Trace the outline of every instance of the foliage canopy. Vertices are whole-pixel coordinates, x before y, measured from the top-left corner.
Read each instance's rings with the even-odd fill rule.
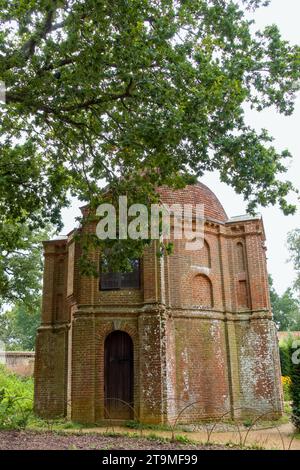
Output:
[[[99,182],[105,180],[118,193],[131,192],[135,198],[150,200],[156,184],[184,185],[186,175],[201,176],[206,170],[219,170],[223,181],[231,185],[248,200],[250,210],[258,204],[279,203],[286,214],[294,210],[285,200],[292,184],[277,178],[285,169],[285,158],[290,154],[285,150],[279,154],[271,144],[272,139],[265,130],[258,133],[245,123],[243,107],[246,102],[259,111],[274,105],[281,114],[292,113],[295,93],[299,88],[299,48],[283,40],[276,25],[267,26],[264,31],[255,32],[251,23],[245,16],[245,9],[254,9],[269,2],[257,0],[227,1],[223,0],[187,0],[180,2],[173,0],[114,0],[23,0],[16,2],[0,0],[0,77],[6,85],[6,105],[0,108],[1,127],[0,198],[2,222],[8,217],[21,220],[38,217],[40,221],[48,217],[54,222],[58,222],[60,207],[67,204],[67,190],[87,201],[99,194]]]

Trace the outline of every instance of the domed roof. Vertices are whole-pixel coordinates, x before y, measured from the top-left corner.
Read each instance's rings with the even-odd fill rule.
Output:
[[[173,189],[166,186],[159,187],[158,192],[161,197],[161,201],[170,205],[175,203],[184,204],[204,204],[204,212],[205,218],[224,223],[228,220],[226,213],[221,203],[212,191],[205,185],[202,183],[198,182],[194,185],[188,185],[182,189]]]

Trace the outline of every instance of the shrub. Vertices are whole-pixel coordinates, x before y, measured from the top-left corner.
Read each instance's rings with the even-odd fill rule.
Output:
[[[32,413],[33,401],[33,379],[29,377],[20,377],[7,371],[7,370],[4,366],[0,365],[0,428],[5,429],[14,429],[25,428]]]
[[[291,384],[290,388],[292,403],[292,420],[298,431],[300,431],[300,363],[298,359],[294,358],[296,360],[291,360],[291,372],[290,370]],[[291,357],[295,350],[292,347],[290,350]]]
[[[290,389],[291,385],[291,378],[288,376],[282,376],[281,379],[281,381],[283,389],[284,397],[284,401],[290,401],[291,399]]]
[[[290,374],[290,341],[284,341],[279,344],[280,359],[281,369],[282,376],[289,376]]]

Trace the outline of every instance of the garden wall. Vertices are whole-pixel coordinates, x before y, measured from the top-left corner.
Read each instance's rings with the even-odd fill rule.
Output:
[[[32,376],[34,371],[34,367],[35,353],[33,352],[14,351],[2,352],[0,350],[0,364],[5,364],[8,370],[22,376]]]

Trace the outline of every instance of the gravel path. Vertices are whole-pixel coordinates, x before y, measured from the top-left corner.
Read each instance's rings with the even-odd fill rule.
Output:
[[[60,434],[53,432],[12,431],[0,431],[0,450],[109,450],[113,449],[124,450],[166,450],[191,449],[208,450],[229,449],[222,445],[203,446],[199,444],[194,446],[189,444],[187,445],[179,443],[163,443],[157,440],[152,440],[141,438],[135,438],[115,436],[104,436],[100,434],[94,434],[90,433],[84,434]]]
[[[200,444],[207,441],[207,432],[200,430],[192,432],[179,432],[175,433],[194,441],[196,445],[190,444],[186,444],[178,442],[174,443],[151,439],[111,435],[103,435],[104,429],[100,428],[83,429],[80,433],[70,430],[63,433],[51,432],[15,431],[0,431],[0,450],[72,450],[81,449],[89,450],[93,449],[100,450],[130,450],[176,450],[180,449],[191,450],[234,449],[238,448],[241,440],[247,439],[247,446],[262,447],[269,449],[288,449],[288,448],[300,450],[300,439],[292,439],[294,429],[292,425],[288,423],[273,428],[252,430],[248,435],[246,430],[241,430],[241,435],[236,431],[226,431],[220,432],[220,429],[212,433],[210,440],[215,444],[207,445]],[[114,431],[118,433],[126,433],[136,434],[137,431],[126,428],[118,427],[114,427]],[[155,431],[155,434],[163,438],[170,438],[172,434],[168,431]],[[147,430],[143,431],[144,436],[151,434],[153,436],[153,431]],[[229,447],[225,445],[230,442],[236,445]]]
[[[300,439],[293,438],[295,430],[291,423],[285,423],[287,424],[282,424],[277,427],[273,427],[261,429],[252,429],[252,430],[240,428],[240,434],[236,425],[232,430],[220,431],[220,427],[218,430],[214,430],[210,437],[210,441],[221,446],[230,443],[239,446],[241,442],[253,448],[259,448],[285,450],[291,449],[296,450],[300,450]],[[174,433],[185,437],[196,442],[202,443],[207,441],[208,435],[206,430],[199,430],[191,432],[177,431]],[[118,433],[125,432],[137,432],[123,427],[114,426],[113,430]],[[156,435],[167,438],[171,437],[171,431],[155,431]],[[103,428],[91,428],[81,430],[86,433],[93,432],[103,432]],[[143,433],[145,435],[153,433],[151,430],[144,430]]]

